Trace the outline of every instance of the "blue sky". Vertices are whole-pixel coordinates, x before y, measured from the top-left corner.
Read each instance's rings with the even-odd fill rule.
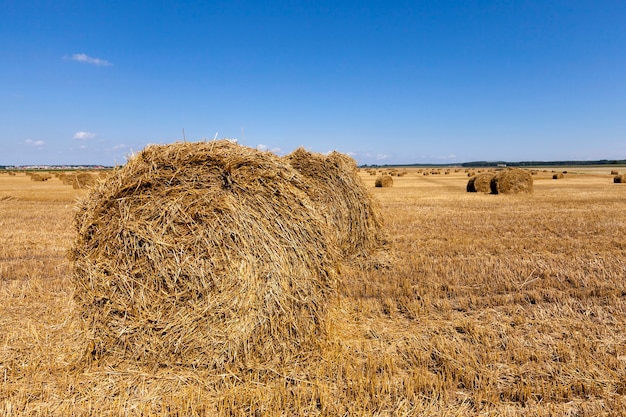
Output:
[[[360,164],[447,163],[481,161],[626,159],[626,1],[478,1],[246,1],[58,1],[0,0],[0,165],[45,164],[122,164],[128,155],[150,143],[167,143],[183,139],[183,129],[187,141],[218,138],[236,138],[242,144],[286,154],[301,146],[316,152],[338,151],[352,155]]]

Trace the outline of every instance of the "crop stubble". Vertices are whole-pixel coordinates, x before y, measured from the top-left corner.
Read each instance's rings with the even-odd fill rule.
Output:
[[[385,224],[397,257],[391,269],[365,271],[347,266],[343,272],[339,299],[330,308],[326,340],[318,340],[318,351],[305,361],[285,364],[264,374],[218,373],[175,367],[149,371],[129,363],[118,367],[84,366],[80,360],[82,344],[64,252],[70,245],[73,198],[83,190],[73,190],[55,178],[39,184],[22,175],[0,177],[0,414],[6,415],[122,415],[212,414],[217,415],[409,415],[423,413],[434,415],[623,415],[626,411],[626,274],[623,209],[626,187],[613,183],[610,173],[570,171],[565,179],[553,182],[551,172],[536,175],[533,195],[511,196],[465,193],[466,173],[426,177],[412,172],[395,180],[394,188],[374,188],[372,176],[361,176],[383,207]]]

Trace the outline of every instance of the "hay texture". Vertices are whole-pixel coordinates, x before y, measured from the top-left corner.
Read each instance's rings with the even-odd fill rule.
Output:
[[[388,187],[392,187],[393,185],[393,178],[389,175],[382,175],[378,177],[377,177],[375,181],[375,187],[384,187],[382,188]]]
[[[44,182],[52,178],[52,176],[46,173],[33,173],[29,176],[32,181],[39,182]]]
[[[357,258],[365,258],[383,248],[387,242],[382,230],[382,221],[381,210],[358,175],[357,165],[354,159],[346,155],[334,151],[327,155],[307,151],[303,148],[299,148],[284,158],[306,181],[303,189],[326,221],[327,238],[342,259],[348,261]]]
[[[76,300],[84,321],[88,360],[134,361],[151,366],[177,365],[220,369],[238,367],[244,369],[297,357],[323,335],[325,306],[335,287],[334,260],[328,254],[323,221],[305,193],[301,175],[279,157],[224,140],[220,141],[148,146],[92,189],[79,205],[75,218],[77,235],[70,253]]]
[[[497,173],[492,179],[490,185],[492,194],[507,194],[532,193],[533,189],[533,181],[531,173],[527,170],[516,168],[511,168]]]
[[[95,186],[97,181],[96,177],[90,174],[89,172],[80,171],[78,172],[61,173],[57,176],[61,182],[66,185],[71,185],[75,189],[84,189],[89,188]]]
[[[472,176],[468,181],[466,188],[467,192],[478,192],[487,193],[491,192],[491,181],[495,175],[495,173],[489,172],[484,172]]]

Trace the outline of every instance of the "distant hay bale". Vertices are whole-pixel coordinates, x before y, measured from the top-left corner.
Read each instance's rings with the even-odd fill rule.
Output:
[[[564,178],[564,174],[562,173],[555,173],[552,178],[555,179],[560,179]]]
[[[378,177],[377,177],[375,181],[375,187],[392,187],[393,185],[393,179],[391,176],[387,175],[383,175]]]
[[[619,175],[619,172],[616,170],[612,170],[610,174],[611,175]]]
[[[467,192],[478,192],[489,193],[491,190],[490,185],[493,178],[495,174],[490,172],[482,172],[471,177],[468,181],[466,188]]]
[[[499,172],[492,178],[490,186],[491,186],[491,194],[507,194],[528,193],[532,193],[533,189],[533,181],[532,176],[529,171],[517,168],[510,168]]]
[[[76,172],[59,173],[57,177],[61,182],[66,185],[71,185],[75,189],[81,189],[93,187],[97,182],[97,178],[93,175],[88,172],[82,171]]]
[[[46,173],[32,173],[30,174],[30,178],[32,181],[39,182],[43,182],[48,180],[52,178],[52,176]]]
[[[302,176],[278,156],[225,141],[219,141],[148,146],[98,184],[80,201],[75,215],[76,235],[70,253],[75,299],[84,324],[84,334],[88,348],[86,358],[112,362],[131,361],[150,367],[176,365],[225,370],[273,367],[314,350],[316,341],[323,337],[325,311],[328,300],[335,290],[335,261],[328,252],[323,219],[305,192]]]
[[[95,185],[97,181],[96,178],[87,172],[79,172],[74,175],[72,186],[75,189],[82,189],[91,187]]]
[[[382,228],[382,219],[381,210],[378,204],[357,174],[355,160],[349,156],[336,152],[332,152],[328,155],[310,152],[303,148],[299,148],[284,158],[287,162],[304,177],[305,181],[303,190],[312,201],[319,213],[323,213],[327,224],[327,236],[340,255],[347,260],[356,257],[366,257],[380,249],[385,245],[386,241]]]
[[[613,180],[614,180],[614,183],[626,183],[626,174],[622,174],[620,175],[616,175]]]

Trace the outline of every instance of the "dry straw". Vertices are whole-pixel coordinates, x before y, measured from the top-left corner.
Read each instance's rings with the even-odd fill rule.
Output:
[[[378,177],[377,177],[375,181],[375,187],[392,187],[393,185],[393,178],[389,175],[382,175]]]
[[[479,173],[471,177],[468,181],[466,188],[468,192],[476,192],[489,193],[491,190],[490,185],[495,173],[489,172],[482,172],[484,173]]]
[[[492,179],[490,184],[492,194],[507,194],[528,193],[532,193],[533,189],[533,181],[531,173],[527,170],[516,168],[511,168],[497,173]]]
[[[272,366],[281,361],[297,360],[315,348],[315,343],[324,333],[325,306],[335,287],[334,259],[329,255],[324,221],[305,192],[306,185],[299,173],[282,159],[268,152],[262,152],[226,141],[149,145],[89,192],[79,205],[75,216],[77,235],[70,253],[76,300],[84,320],[88,360],[117,361],[135,361],[148,366],[178,365],[219,369],[246,369]]]
[[[44,182],[52,178],[52,176],[46,173],[32,173],[31,175],[30,173],[30,178],[32,181],[39,182]]]
[[[93,187],[97,181],[96,177],[88,172],[81,171],[77,172],[62,173],[58,174],[58,178],[66,185],[71,185],[75,189],[83,189]]]
[[[334,151],[327,155],[315,153],[299,148],[284,158],[297,171],[302,175],[305,180],[303,190],[315,205],[317,210],[324,216],[327,224],[326,230],[329,241],[345,261],[354,258],[365,258],[383,248],[386,243],[386,239],[383,235],[381,210],[358,175],[357,165],[354,159]]]

